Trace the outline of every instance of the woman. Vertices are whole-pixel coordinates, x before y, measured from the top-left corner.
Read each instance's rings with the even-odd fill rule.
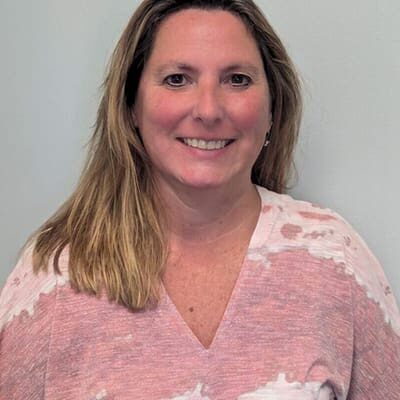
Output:
[[[58,212],[37,231],[1,294],[1,332],[0,397],[10,399],[347,399],[397,399],[400,392],[400,319],[395,302],[380,266],[363,241],[344,220],[332,211],[284,196],[299,126],[301,99],[298,78],[279,38],[251,0],[211,1],[145,0],[133,15],[114,52],[105,83],[90,155],[77,190]]]

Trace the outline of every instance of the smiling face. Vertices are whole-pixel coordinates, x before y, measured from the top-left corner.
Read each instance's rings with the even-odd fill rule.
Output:
[[[256,43],[244,24],[237,16],[226,11],[190,9],[172,14],[161,23],[149,58],[143,70],[134,107],[134,118],[147,152],[153,164],[157,183],[175,188],[186,187],[202,189],[233,185],[244,190],[251,186],[251,169],[264,143],[265,136],[271,125],[270,94],[262,60]]]

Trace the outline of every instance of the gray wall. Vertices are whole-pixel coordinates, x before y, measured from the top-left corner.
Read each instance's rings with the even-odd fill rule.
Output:
[[[398,25],[400,18],[400,2],[396,0],[377,1],[373,0],[339,0],[332,2],[317,0],[285,1],[269,0],[259,2],[282,37],[303,77],[305,86],[305,113],[301,140],[297,153],[298,183],[291,192],[295,197],[309,200],[334,209],[343,215],[361,234],[382,263],[396,295],[400,300],[400,253],[396,250],[400,243],[400,220],[397,206],[400,202],[399,173],[400,124],[399,117],[400,71],[400,37]],[[137,2],[132,0],[42,0],[30,1],[0,0],[0,45],[1,51],[0,76],[0,131],[1,136],[0,159],[1,194],[0,199],[0,287],[14,264],[17,251],[29,233],[57,208],[71,191],[79,174],[99,98],[98,88],[102,80],[105,66],[118,37]]]

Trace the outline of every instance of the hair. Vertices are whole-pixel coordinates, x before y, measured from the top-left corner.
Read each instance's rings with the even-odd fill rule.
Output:
[[[152,175],[150,162],[132,118],[132,110],[143,69],[150,55],[159,26],[166,17],[183,9],[225,10],[239,17],[251,33],[259,47],[271,93],[273,123],[269,146],[261,150],[252,171],[252,182],[279,193],[285,192],[293,166],[294,148],[297,140],[301,115],[301,94],[299,78],[281,41],[260,10],[252,0],[144,0],[133,15],[119,40],[109,63],[106,76],[102,86],[102,95],[93,134],[89,143],[89,152],[81,177],[73,194],[28,240],[27,245],[33,244],[32,260],[34,272],[47,271],[51,259],[55,273],[61,274],[59,259],[63,250],[67,247],[69,258],[68,268],[70,283],[75,290],[99,296],[105,291],[109,300],[123,305],[133,311],[156,305],[159,299],[160,284],[167,253],[166,227],[165,218],[159,206],[160,200]]]

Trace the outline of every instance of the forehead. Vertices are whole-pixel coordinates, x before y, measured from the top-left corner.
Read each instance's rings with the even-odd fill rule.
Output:
[[[162,21],[157,31],[153,45],[152,53],[161,53],[166,55],[172,51],[175,56],[184,53],[192,52],[194,56],[196,51],[211,52],[217,47],[222,48],[224,53],[239,53],[243,57],[261,57],[259,51],[257,43],[246,25],[238,15],[224,10],[185,9],[177,12],[169,16]]]

